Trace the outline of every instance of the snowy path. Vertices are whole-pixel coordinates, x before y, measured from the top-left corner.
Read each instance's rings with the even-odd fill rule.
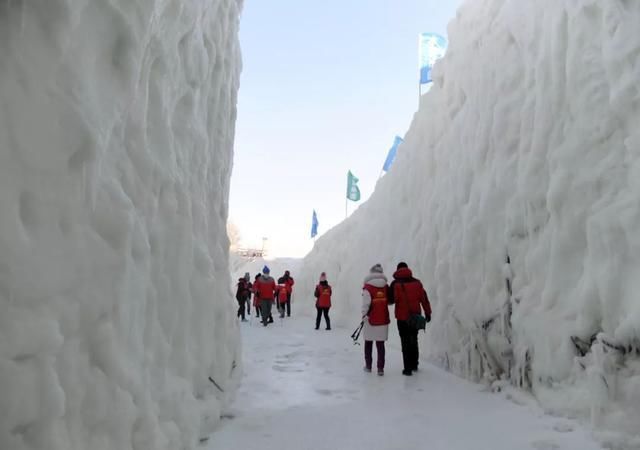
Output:
[[[388,347],[386,374],[383,378],[362,371],[362,346],[352,346],[349,337],[351,330],[341,329],[314,331],[310,318],[296,318],[264,328],[255,321],[243,327],[245,366],[245,379],[230,414],[205,446],[208,450],[239,449],[353,450],[422,449],[436,450],[481,449],[501,450],[530,449],[567,449],[594,450],[600,448],[579,425],[567,420],[544,416],[537,407],[516,405],[500,396],[482,391],[482,387],[464,381],[435,367],[424,364],[420,372],[412,377],[403,377],[400,373],[400,353],[395,347]]]

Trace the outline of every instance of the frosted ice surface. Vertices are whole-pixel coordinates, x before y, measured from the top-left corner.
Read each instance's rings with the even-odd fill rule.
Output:
[[[375,193],[346,222],[325,234],[305,260],[298,290],[311,290],[321,270],[327,272],[337,298],[334,308],[337,321],[349,325],[357,317],[362,277],[373,263],[381,262],[389,275],[398,261],[405,260],[425,283],[434,305],[435,315],[424,344],[430,357],[459,374],[474,379],[508,376],[515,383],[530,387],[548,411],[591,419],[596,427],[638,434],[640,417],[640,368],[637,351],[640,344],[640,280],[637,275],[640,264],[640,126],[640,33],[640,2],[577,0],[525,2],[514,0],[479,0],[466,2],[449,26],[450,45],[447,56],[435,66],[433,88],[424,97],[393,168],[378,184]],[[572,335],[587,341],[601,331],[633,352],[621,358],[605,344],[597,341],[585,357],[580,357],[571,341]],[[475,349],[488,349],[495,367]]]
[[[4,450],[41,449],[137,450],[191,448],[215,423],[239,376],[238,342],[228,268],[228,242],[225,231],[240,59],[237,35],[240,0],[178,1],[129,0],[97,1],[0,1],[0,447]],[[224,389],[222,393],[207,379],[210,375]]]

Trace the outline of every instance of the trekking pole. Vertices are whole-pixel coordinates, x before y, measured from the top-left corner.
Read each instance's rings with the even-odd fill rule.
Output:
[[[354,341],[354,345],[361,345],[358,341],[359,337],[364,326],[364,320],[366,316],[363,316],[361,322],[354,332],[352,333],[351,337]]]

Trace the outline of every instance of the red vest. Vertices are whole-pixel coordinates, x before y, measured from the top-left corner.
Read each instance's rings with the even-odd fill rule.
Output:
[[[287,292],[290,294],[292,293],[292,288],[294,284],[294,282],[293,278],[290,277],[286,279],[285,283]]]
[[[368,316],[370,325],[375,326],[390,324],[390,318],[387,299],[387,286],[378,287],[367,284],[366,283],[363,289],[368,291],[371,297],[371,304]]]
[[[274,293],[276,286],[275,282],[271,277],[268,281],[261,277],[257,280],[257,292],[260,300],[274,300]]]
[[[285,285],[280,283],[277,287],[278,291],[278,299],[279,303],[286,303],[288,297],[288,293]]]
[[[319,294],[317,302],[317,306],[321,308],[331,308],[331,296],[332,292],[330,286],[323,286],[319,284],[316,288],[318,290]]]

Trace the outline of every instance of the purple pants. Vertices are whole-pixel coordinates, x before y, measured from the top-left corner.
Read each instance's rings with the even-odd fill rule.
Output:
[[[384,370],[385,360],[385,341],[376,341],[377,355],[377,370]],[[367,368],[371,370],[372,364],[372,359],[373,341],[365,341],[364,351],[365,353],[365,363]]]

